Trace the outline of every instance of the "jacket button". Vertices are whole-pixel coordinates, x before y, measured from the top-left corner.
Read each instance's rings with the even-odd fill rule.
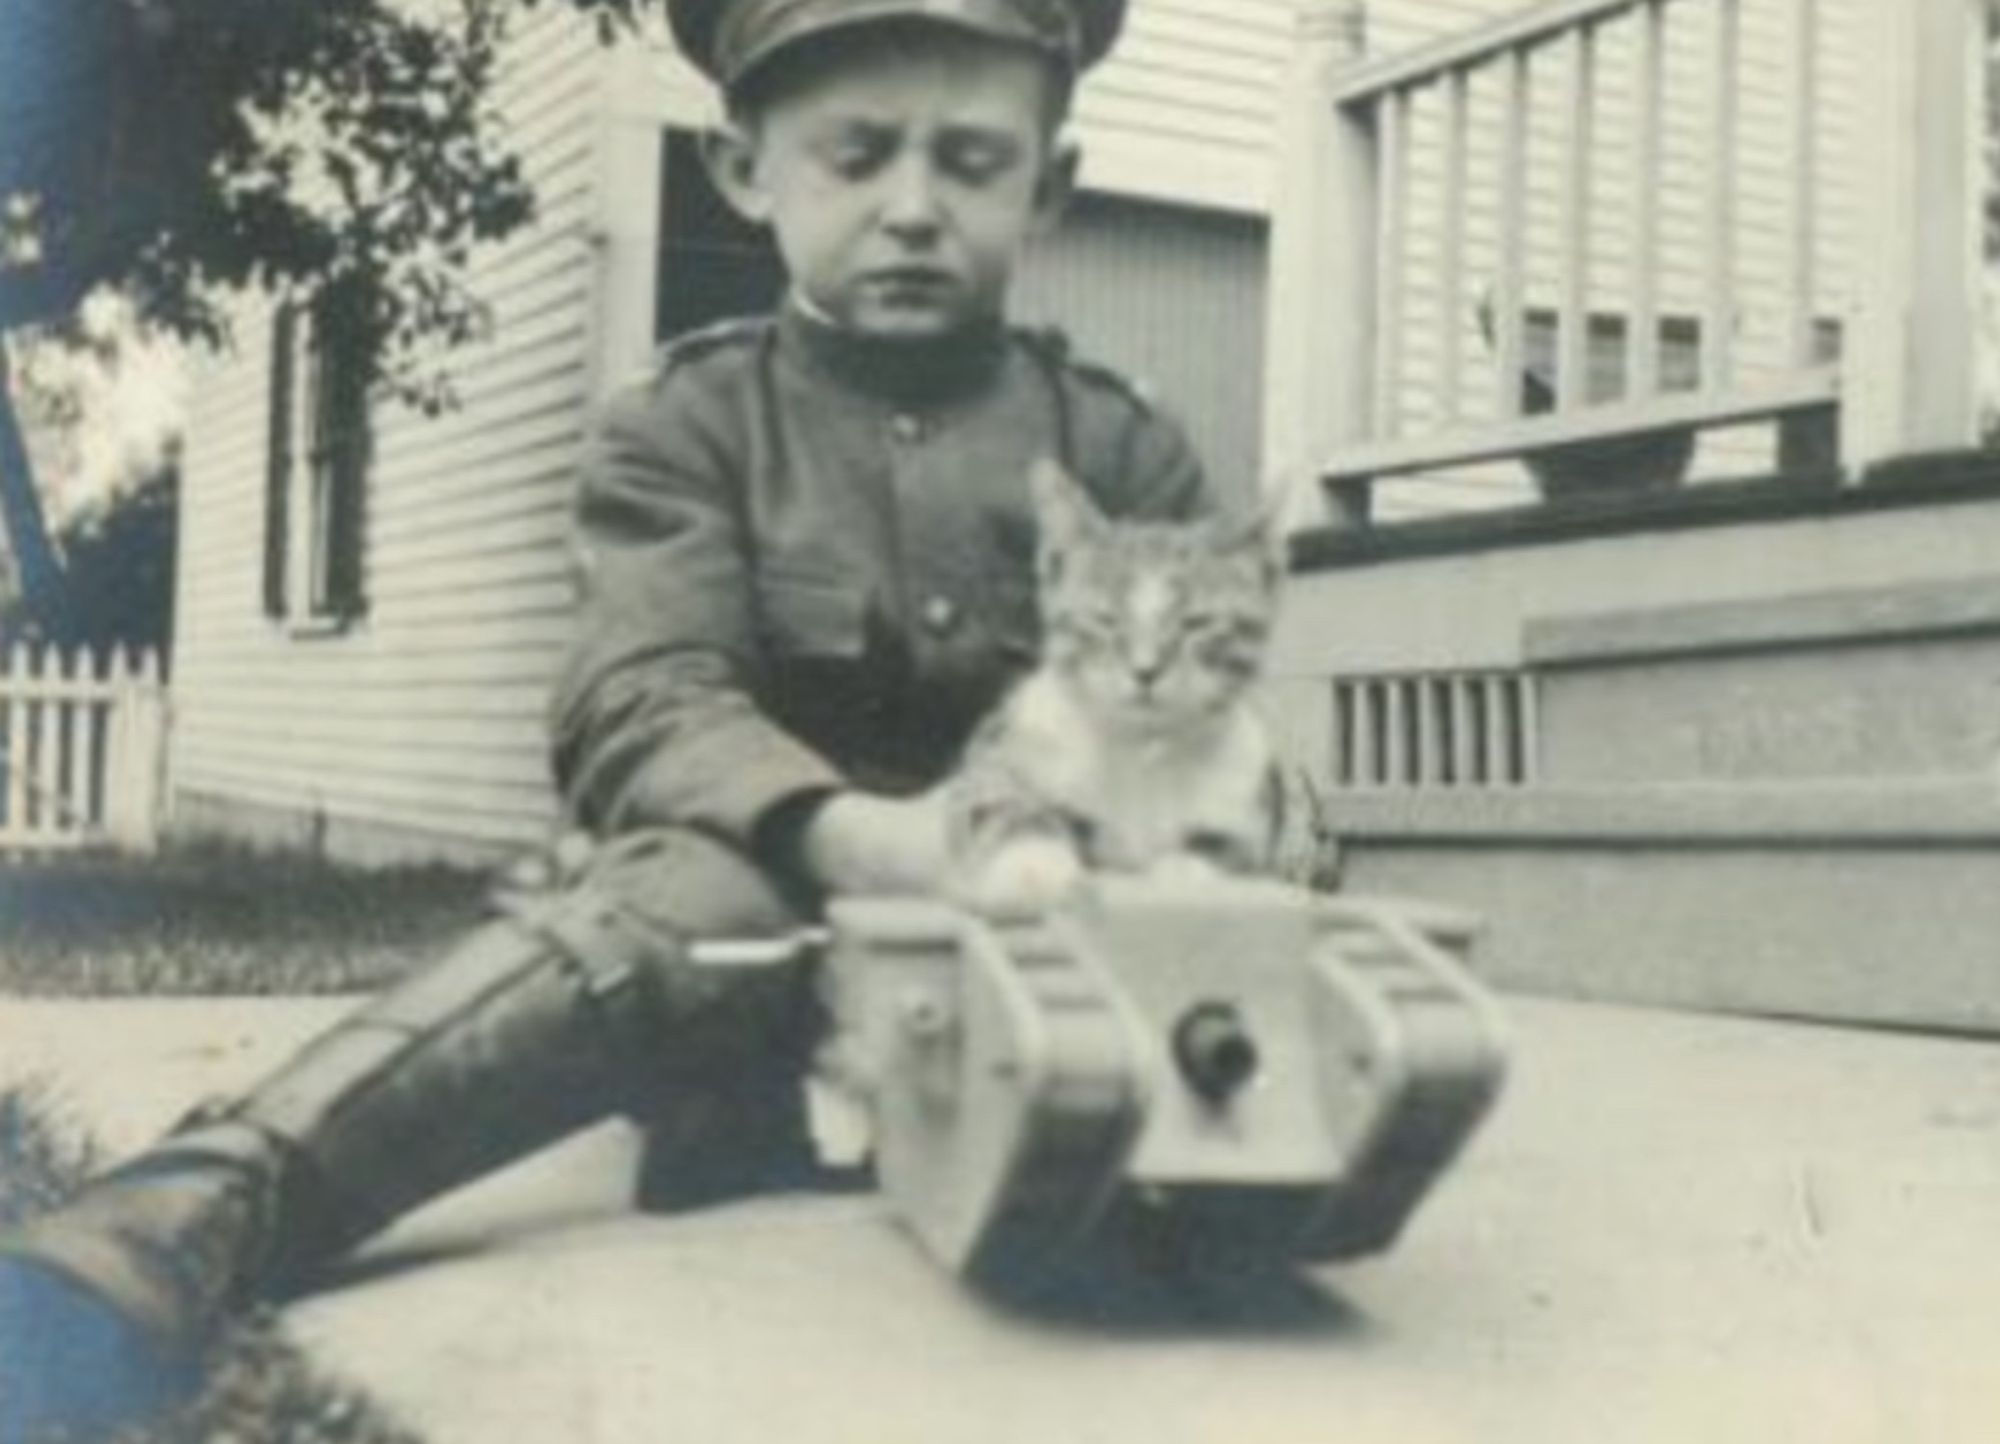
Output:
[[[922,622],[932,633],[941,634],[948,632],[956,622],[959,610],[950,598],[941,594],[933,594],[923,602],[920,613]]]

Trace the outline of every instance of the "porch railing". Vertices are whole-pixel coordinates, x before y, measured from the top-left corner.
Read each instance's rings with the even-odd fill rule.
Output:
[[[1617,438],[1792,417],[1839,405],[1838,463],[1853,476],[1898,455],[1963,446],[1976,440],[1984,0],[1858,0],[1859,81],[1826,94],[1825,0],[1547,0],[1409,54],[1368,58],[1365,7],[1352,0],[1303,0],[1274,199],[1266,426],[1267,470],[1283,479],[1305,469],[1327,484],[1337,520],[1364,521],[1378,480]],[[1757,166],[1761,271],[1755,299],[1766,330],[1754,368],[1740,355],[1745,301],[1743,194],[1748,161]],[[1827,173],[1838,175],[1854,228],[1850,276],[1836,289],[1821,275]],[[1765,6],[1759,36],[1778,33],[1789,50],[1776,81],[1760,55],[1755,123],[1745,119],[1744,9]],[[1825,150],[1822,121],[1831,105],[1846,106],[1847,154]],[[1775,180],[1780,236],[1769,236]]]
[[[166,699],[158,654],[34,648],[21,643],[0,654],[0,854],[52,852],[103,843],[141,852],[155,844],[161,798]]]

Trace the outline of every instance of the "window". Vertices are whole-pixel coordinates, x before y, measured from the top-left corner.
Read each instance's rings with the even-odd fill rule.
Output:
[[[767,232],[740,219],[714,188],[700,156],[698,140],[691,132],[669,129],[662,151],[661,216],[656,297],[655,335],[662,341],[726,318],[770,313],[784,292],[785,271]]]
[[[367,375],[352,334],[340,325],[336,308],[323,306],[311,311],[289,301],[278,308],[273,323],[269,444],[267,460],[263,603],[266,614],[303,630],[336,629],[357,620],[365,611],[365,516],[371,448]]]

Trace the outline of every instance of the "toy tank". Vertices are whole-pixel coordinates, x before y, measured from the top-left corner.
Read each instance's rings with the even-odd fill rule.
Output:
[[[873,1111],[877,1175],[893,1209],[940,1262],[982,1284],[1014,1290],[1069,1271],[1112,1231],[1140,1217],[1194,1229],[1231,1256],[1308,1260],[1352,1258],[1388,1248],[1486,1112],[1504,1075],[1503,1031],[1490,998],[1459,964],[1473,933],[1464,917],[1425,905],[1330,898],[1270,882],[1215,879],[1177,885],[1104,877],[1066,908],[1034,921],[994,923],[936,903],[854,899],[835,904],[826,978],[836,1023],[835,1075]]]

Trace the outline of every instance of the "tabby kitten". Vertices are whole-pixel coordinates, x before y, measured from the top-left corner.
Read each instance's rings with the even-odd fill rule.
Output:
[[[1090,871],[1260,872],[1276,868],[1288,789],[1249,694],[1260,673],[1284,570],[1274,526],[1269,518],[1160,523],[1106,519],[1081,487],[1052,462],[1043,462],[1029,479],[1039,533],[1037,563],[1043,642],[1041,659],[973,738],[949,796],[952,869],[958,900],[984,912],[1036,913],[1064,896]]]

